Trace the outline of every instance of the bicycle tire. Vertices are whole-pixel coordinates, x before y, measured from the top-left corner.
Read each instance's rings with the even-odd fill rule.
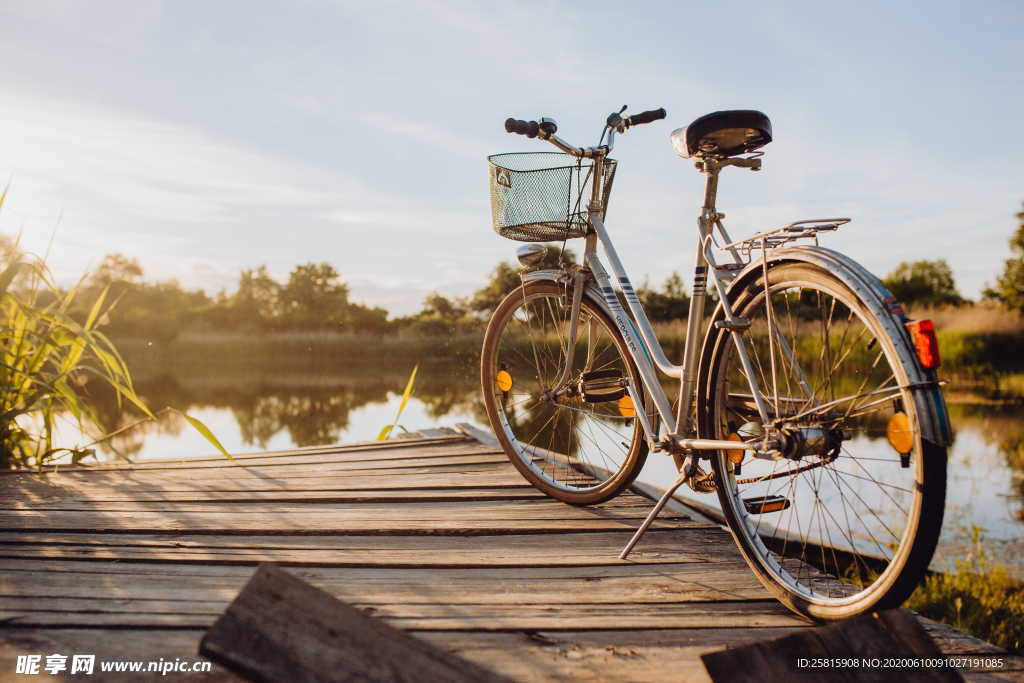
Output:
[[[712,458],[714,481],[723,515],[743,556],[763,585],[794,612],[815,620],[834,620],[901,604],[917,586],[928,567],[940,534],[945,499],[946,449],[923,438],[899,348],[909,341],[887,334],[872,306],[831,272],[817,265],[796,262],[774,265],[732,288],[734,312],[752,323],[742,335],[772,419],[789,418],[791,426],[817,424],[842,431],[832,452],[788,461],[757,459],[737,451],[716,451]],[[745,396],[734,390],[745,382],[731,332],[711,325],[704,343],[698,386],[698,430],[706,438],[741,438],[736,423],[751,416],[752,393]],[[747,441],[755,431],[745,422]],[[769,302],[774,326],[768,327]]]
[[[614,370],[629,379],[642,401],[645,393],[636,368],[628,354],[624,340],[609,317],[585,295],[581,302],[577,347],[581,338],[586,340],[585,348],[576,348],[569,380],[561,387],[550,386],[560,377],[565,355],[564,336],[570,313],[565,288],[552,282],[532,282],[513,291],[498,305],[487,326],[481,356],[481,393],[491,427],[513,465],[537,489],[554,498],[575,505],[595,504],[611,499],[629,486],[643,467],[648,450],[639,419],[628,416],[628,404],[620,404],[621,399],[596,402],[585,401],[578,388],[583,370]],[[551,401],[550,393],[560,389],[568,392]],[[500,371],[509,375],[501,378],[504,388],[498,382]]]

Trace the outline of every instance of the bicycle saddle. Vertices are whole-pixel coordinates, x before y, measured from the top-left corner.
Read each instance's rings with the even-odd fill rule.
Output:
[[[769,118],[761,112],[753,110],[729,110],[715,112],[699,117],[687,127],[678,129],[671,134],[671,140],[676,151],[681,157],[688,158],[703,153],[708,153],[724,157],[728,157],[751,152],[771,142],[772,138],[771,124]]]

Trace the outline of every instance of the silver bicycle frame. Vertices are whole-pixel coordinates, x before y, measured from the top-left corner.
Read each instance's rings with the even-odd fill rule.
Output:
[[[709,172],[704,204],[698,221],[699,239],[696,257],[693,291],[691,296],[682,366],[669,361],[625,271],[603,222],[602,186],[605,152],[592,148],[577,155],[594,159],[592,194],[588,210],[589,222],[593,232],[586,240],[584,263],[592,275],[637,367],[642,383],[652,398],[663,425],[675,425],[667,435],[673,445],[685,450],[758,449],[758,445],[728,441],[688,438],[694,431],[690,416],[696,387],[700,329],[706,298],[706,278],[710,275],[719,297],[725,317],[724,325],[732,334],[741,363],[750,382],[752,394],[762,421],[767,423],[769,414],[741,334],[742,322],[733,313],[711,249],[712,230],[717,224],[725,240],[730,241],[715,209],[718,169]],[[657,371],[681,381],[677,412],[673,415],[671,404],[658,380]],[[596,242],[601,244],[615,279],[611,278],[597,254]],[[661,442],[661,432],[652,435],[649,421],[641,420],[648,437],[653,444]],[[572,321],[579,313],[579,298],[574,296]],[[616,291],[621,293],[632,317],[622,308]],[[642,405],[630,392],[640,414]],[[732,253],[738,263],[739,257],[733,248]],[[576,341],[570,336],[570,348]]]
[[[655,434],[640,392],[628,379],[625,385],[650,446],[686,455],[677,480],[666,490],[618,557],[624,560],[675,491],[698,471],[695,458],[701,451],[748,450],[758,457],[771,457],[771,445],[767,435],[761,443],[690,438],[696,431],[690,417],[696,391],[700,328],[707,294],[708,277],[718,294],[721,310],[713,323],[730,334],[763,426],[770,424],[769,414],[780,415],[775,348],[787,359],[805,396],[804,408],[796,417],[825,409],[836,402],[819,402],[789,343],[776,324],[769,294],[768,262],[787,258],[814,263],[832,271],[880,313],[879,319],[893,340],[907,333],[902,328],[902,310],[880,282],[848,259],[817,246],[817,231],[835,229],[850,220],[846,218],[798,221],[736,242],[730,238],[715,207],[719,171],[729,165],[759,170],[760,156],[721,158],[703,156],[696,166],[707,176],[704,200],[698,220],[698,241],[682,365],[674,365],[666,356],[618,256],[603,221],[603,166],[615,135],[613,128],[606,147],[575,148],[553,135],[539,135],[569,154],[594,160],[591,201],[588,205],[588,221],[592,230],[587,236],[582,271],[572,272],[573,297],[569,340],[566,350],[567,373],[572,366],[576,324],[587,273],[593,278],[605,306],[621,335],[667,433],[663,440],[660,425]],[[735,316],[726,286],[729,279],[750,277],[757,268],[764,280],[773,408],[770,414],[742,334],[752,323]],[[901,389],[914,388],[913,396],[924,438],[943,446],[950,441],[948,421],[935,378],[911,359],[907,348],[896,348],[909,375]],[[658,372],[680,380],[678,410],[673,417],[671,404],[658,381]],[[815,247],[774,250],[792,240],[813,236]],[[712,246],[732,256],[733,264],[718,266]],[[614,279],[609,274],[597,254],[598,241],[605,251]],[[751,258],[754,248],[761,251],[760,263]],[[555,276],[568,285],[569,278],[556,272]],[[631,317],[620,304],[619,293],[625,301]],[[724,242],[715,241],[716,230]]]

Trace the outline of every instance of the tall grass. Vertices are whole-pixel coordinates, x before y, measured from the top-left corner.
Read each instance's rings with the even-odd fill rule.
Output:
[[[973,527],[970,549],[966,557],[957,560],[955,571],[930,575],[907,600],[906,606],[928,617],[948,624],[1017,654],[1024,654],[1024,584],[1013,579],[1003,566],[993,563],[985,549],[980,529]]]
[[[157,418],[136,393],[128,367],[115,347],[97,327],[110,315],[115,303],[108,300],[109,288],[103,289],[89,307],[85,320],[77,320],[69,313],[81,291],[83,280],[65,292],[59,289],[44,261],[23,254],[16,248],[9,252],[0,268],[0,466],[39,469],[64,458],[76,463],[95,454],[94,446],[114,435],[104,434],[96,413],[84,391],[85,384],[92,379],[113,389],[118,402],[132,403],[149,421]],[[55,429],[59,420],[69,421],[80,434],[95,434],[88,443],[66,446],[55,444]],[[192,417],[182,414],[184,418],[221,452],[228,454],[207,427]]]
[[[1024,334],[1024,314],[990,302],[983,302],[957,307],[918,307],[910,310],[911,317],[918,319],[931,319],[938,330],[963,333],[1003,334]]]

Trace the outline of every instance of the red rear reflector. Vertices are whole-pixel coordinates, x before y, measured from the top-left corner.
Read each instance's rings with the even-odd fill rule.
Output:
[[[918,358],[922,366],[927,369],[933,369],[939,367],[941,363],[938,344],[932,320],[909,321],[905,325],[910,332]]]

